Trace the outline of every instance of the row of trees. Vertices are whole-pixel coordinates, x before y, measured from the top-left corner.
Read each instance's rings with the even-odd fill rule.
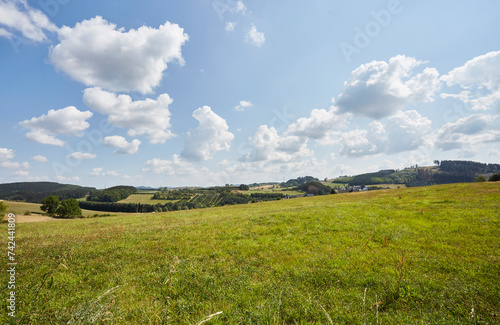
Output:
[[[96,211],[115,212],[138,213],[144,213],[156,211],[162,211],[157,207],[162,205],[161,204],[155,205],[150,204],[130,203],[103,202],[83,201],[79,202],[79,207],[83,209]]]
[[[50,196],[41,201],[42,203],[41,210],[51,216],[55,216],[65,218],[77,217],[82,215],[82,211],[76,199],[72,198],[60,201],[57,196]]]
[[[500,174],[494,174],[489,177],[488,181],[493,182],[500,181]],[[487,180],[485,176],[481,175],[475,179],[475,182],[486,182]]]

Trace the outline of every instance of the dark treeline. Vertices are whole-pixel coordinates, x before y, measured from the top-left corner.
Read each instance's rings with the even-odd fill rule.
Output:
[[[500,173],[500,164],[488,164],[476,162],[468,161],[448,161],[444,160],[446,161],[441,161],[440,166],[440,172],[459,174],[460,173],[468,173],[472,172],[476,174]]]
[[[132,186],[116,186],[102,190],[93,192],[87,197],[87,201],[100,202],[117,202],[121,200],[125,199],[132,194],[136,193],[137,189]]]
[[[158,211],[157,205],[134,203],[125,203],[103,202],[83,201],[79,201],[79,205],[81,209],[91,210],[96,211],[117,212],[136,213],[144,213],[149,212]]]
[[[22,201],[33,203],[41,203],[43,199],[49,196],[57,196],[61,200],[65,200],[71,198],[82,198],[89,194],[90,192],[96,189],[92,187],[83,187],[75,185],[66,184],[62,184],[54,182],[21,182],[17,183],[0,184],[0,198],[5,200]]]
[[[488,174],[500,172],[500,164],[487,164],[469,161],[448,161],[441,161],[439,171],[432,175],[432,182],[435,184],[444,184],[466,182],[473,182],[479,174]]]

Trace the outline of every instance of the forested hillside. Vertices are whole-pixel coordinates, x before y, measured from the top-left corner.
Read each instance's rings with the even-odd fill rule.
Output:
[[[315,181],[319,181],[319,179],[311,176],[306,176],[302,177],[299,177],[295,179],[291,179],[287,181],[280,184],[280,187],[286,188],[289,187],[296,187],[304,184],[310,182]]]
[[[20,182],[18,183],[12,183],[0,184],[0,199],[15,201],[23,201],[33,203],[40,203],[45,198],[49,196],[55,195],[61,200],[72,198],[82,198],[89,194],[90,192],[96,189],[92,187],[83,187],[75,185],[66,184],[62,184],[54,182]]]
[[[349,177],[339,177],[332,182],[347,183],[351,186],[378,185],[379,184],[404,184],[409,187],[442,184],[472,182],[480,175],[488,175],[500,172],[500,164],[489,164],[467,161],[456,161],[444,160],[440,162],[436,161],[437,166],[427,167],[422,167],[416,166],[399,170],[383,170],[372,173],[367,173]]]

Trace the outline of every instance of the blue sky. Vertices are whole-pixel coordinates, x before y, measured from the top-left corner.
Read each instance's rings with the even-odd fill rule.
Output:
[[[500,162],[500,44],[498,36],[500,4],[496,1],[423,1],[400,0],[378,1],[254,1],[220,0],[152,1],[0,0],[0,105],[2,112],[0,132],[0,182],[49,181],[86,185],[100,188],[121,184],[154,186],[217,185],[275,181],[308,175],[324,178],[415,165],[432,165],[434,160],[456,159],[495,163]]]

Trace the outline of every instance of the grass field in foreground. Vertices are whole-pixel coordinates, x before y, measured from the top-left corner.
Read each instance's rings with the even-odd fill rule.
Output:
[[[143,215],[135,215],[16,225],[17,272],[16,277],[16,314],[19,324],[196,324],[221,311],[205,324],[423,324],[496,324],[500,320],[500,183],[473,183],[352,193],[226,207]],[[1,299],[1,323],[7,322],[6,299]],[[0,278],[6,296],[7,275],[4,265]],[[7,226],[3,224],[2,242],[7,241]]]

